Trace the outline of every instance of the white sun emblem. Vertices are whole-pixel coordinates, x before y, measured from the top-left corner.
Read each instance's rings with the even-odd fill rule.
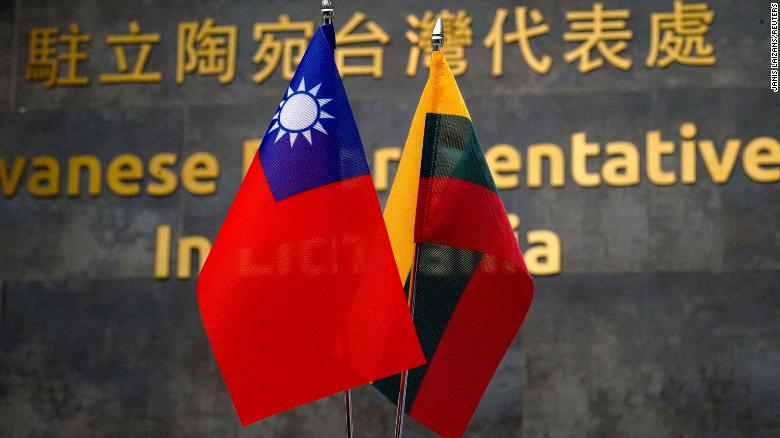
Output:
[[[306,91],[305,80],[302,78],[296,92],[290,86],[286,95],[281,102],[277,111],[273,118],[274,123],[269,130],[269,133],[279,129],[273,143],[278,142],[284,135],[288,133],[291,147],[299,135],[303,135],[310,144],[312,143],[312,128],[324,134],[328,134],[320,122],[321,119],[334,119],[332,115],[323,110],[322,107],[334,99],[328,98],[317,98],[321,83]]]

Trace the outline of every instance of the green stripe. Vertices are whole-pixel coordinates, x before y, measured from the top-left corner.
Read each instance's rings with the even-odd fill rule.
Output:
[[[445,114],[427,113],[426,118],[423,145],[423,151],[420,177],[445,177],[456,178],[482,185],[490,190],[497,191],[471,120],[465,117]]]
[[[431,361],[453,313],[467,284],[483,255],[474,251],[427,243],[419,243],[418,250],[415,296],[415,315],[414,324],[427,362]],[[407,385],[407,393],[405,412],[410,411],[418,390],[425,376],[427,364],[410,370]],[[395,403],[397,402],[400,380],[400,374],[374,382],[374,386],[389,399]]]

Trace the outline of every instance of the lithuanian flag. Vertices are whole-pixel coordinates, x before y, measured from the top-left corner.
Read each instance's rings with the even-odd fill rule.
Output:
[[[384,215],[399,273],[414,294],[414,322],[428,364],[409,370],[405,412],[442,436],[460,436],[466,428],[493,374],[524,320],[533,296],[533,285],[501,199],[498,194],[470,117],[453,75],[441,52],[433,52],[429,77],[413,119]],[[374,383],[377,388],[394,403],[398,401],[400,374]]]

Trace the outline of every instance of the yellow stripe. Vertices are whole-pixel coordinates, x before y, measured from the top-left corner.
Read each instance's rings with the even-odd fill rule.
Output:
[[[432,56],[429,77],[415,112],[399,165],[384,213],[384,218],[401,280],[405,281],[412,267],[414,252],[414,230],[417,199],[423,144],[425,118],[427,113],[459,115],[470,118],[466,107],[451,71],[441,52],[433,52]]]

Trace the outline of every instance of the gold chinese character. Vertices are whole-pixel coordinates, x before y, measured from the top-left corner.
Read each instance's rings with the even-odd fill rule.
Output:
[[[62,77],[57,76],[56,85],[75,86],[81,86],[89,84],[90,80],[87,76],[79,76],[77,71],[79,62],[84,62],[87,58],[87,53],[79,51],[81,44],[91,41],[91,35],[81,34],[78,24],[73,23],[70,27],[71,34],[64,34],[60,36],[60,43],[68,46],[66,53],[59,54],[58,61],[66,63],[66,76]]]
[[[492,76],[503,76],[503,43],[518,43],[522,57],[533,71],[540,74],[545,74],[549,72],[552,64],[552,59],[547,55],[543,55],[540,59],[535,56],[529,44],[530,39],[549,33],[549,27],[540,11],[536,9],[530,10],[530,16],[533,26],[529,27],[527,18],[528,12],[526,7],[516,7],[515,12],[515,20],[516,32],[504,34],[504,26],[509,10],[502,8],[498,9],[490,32],[483,41],[484,46],[492,49],[493,54],[492,69]]]
[[[623,70],[628,70],[634,61],[617,55],[628,47],[626,41],[631,40],[633,35],[632,31],[626,29],[626,20],[630,18],[630,11],[626,9],[616,10],[604,10],[603,4],[598,2],[593,5],[593,11],[581,11],[567,12],[566,16],[570,24],[571,32],[564,33],[564,42],[583,42],[578,47],[564,54],[564,60],[569,64],[579,59],[579,72],[585,73],[602,67],[605,59],[611,64]],[[591,52],[595,47],[604,58],[591,59]],[[606,43],[609,41],[617,41],[611,46]]]
[[[343,27],[335,35],[337,46],[365,43],[380,43],[373,47],[337,47],[335,55],[337,65],[342,76],[355,75],[371,75],[375,78],[383,78],[383,49],[382,45],[386,45],[390,40],[389,36],[373,20],[365,23],[366,32],[354,32],[366,19],[366,15],[357,11]],[[371,61],[369,65],[347,64],[347,59],[359,59],[369,57]]]
[[[277,68],[282,60],[282,77],[288,80],[292,79],[296,69],[305,51],[308,41],[313,34],[314,25],[312,21],[291,22],[287,14],[279,15],[278,22],[254,23],[253,34],[254,41],[261,43],[253,57],[253,63],[265,65],[251,77],[255,83],[263,83]],[[281,41],[274,35],[283,32],[299,32],[301,36],[287,37]]]
[[[31,31],[29,51],[29,59],[26,77],[28,81],[35,82],[45,82],[47,87],[53,86],[56,82],[58,73],[57,52],[57,48],[59,29],[55,28],[36,28]]]
[[[196,72],[203,76],[218,75],[218,82],[222,84],[231,82],[235,75],[236,42],[237,36],[237,27],[233,25],[214,26],[214,19],[206,18],[201,26],[198,22],[190,22],[180,23],[178,30],[176,83],[183,84],[186,74]]]
[[[467,71],[468,63],[465,57],[465,48],[472,46],[472,32],[471,27],[472,19],[462,10],[455,14],[445,9],[437,15],[442,21],[445,38],[443,50],[453,74],[457,77]],[[425,54],[424,63],[426,67],[430,67],[430,55],[432,50],[430,40],[436,18],[431,11],[426,11],[421,19],[411,14],[407,16],[407,22],[414,31],[410,30],[405,34],[411,45],[406,71],[407,76],[413,77],[416,76],[421,52]]]
[[[106,73],[100,75],[100,83],[149,83],[160,82],[162,77],[161,72],[145,72],[144,69],[151,53],[154,44],[159,43],[161,37],[159,33],[155,34],[141,34],[140,27],[137,21],[132,21],[128,24],[130,35],[111,35],[106,38],[106,43],[114,48],[115,55],[117,60],[117,67],[118,73]],[[132,72],[129,66],[125,49],[127,45],[138,45],[138,52]]]
[[[78,75],[78,63],[87,60],[87,53],[80,51],[81,45],[90,41],[92,36],[81,34],[78,24],[72,23],[70,27],[71,34],[59,34],[59,28],[42,28],[34,29],[31,33],[29,65],[27,71],[27,80],[35,82],[43,82],[47,88],[58,86],[83,86],[89,84],[90,78]],[[66,44],[68,49],[63,53],[58,52],[57,44]],[[60,76],[60,66],[62,62],[66,65],[66,76]]]
[[[675,0],[673,13],[653,13],[651,20],[652,26],[651,31],[652,39],[650,51],[646,61],[646,66],[651,67],[656,66],[664,68],[674,62],[686,65],[714,65],[716,61],[714,54],[714,47],[710,44],[705,43],[704,38],[714,17],[714,12],[708,9],[707,3],[698,3],[684,4],[682,0]],[[666,55],[659,59],[659,53]]]

